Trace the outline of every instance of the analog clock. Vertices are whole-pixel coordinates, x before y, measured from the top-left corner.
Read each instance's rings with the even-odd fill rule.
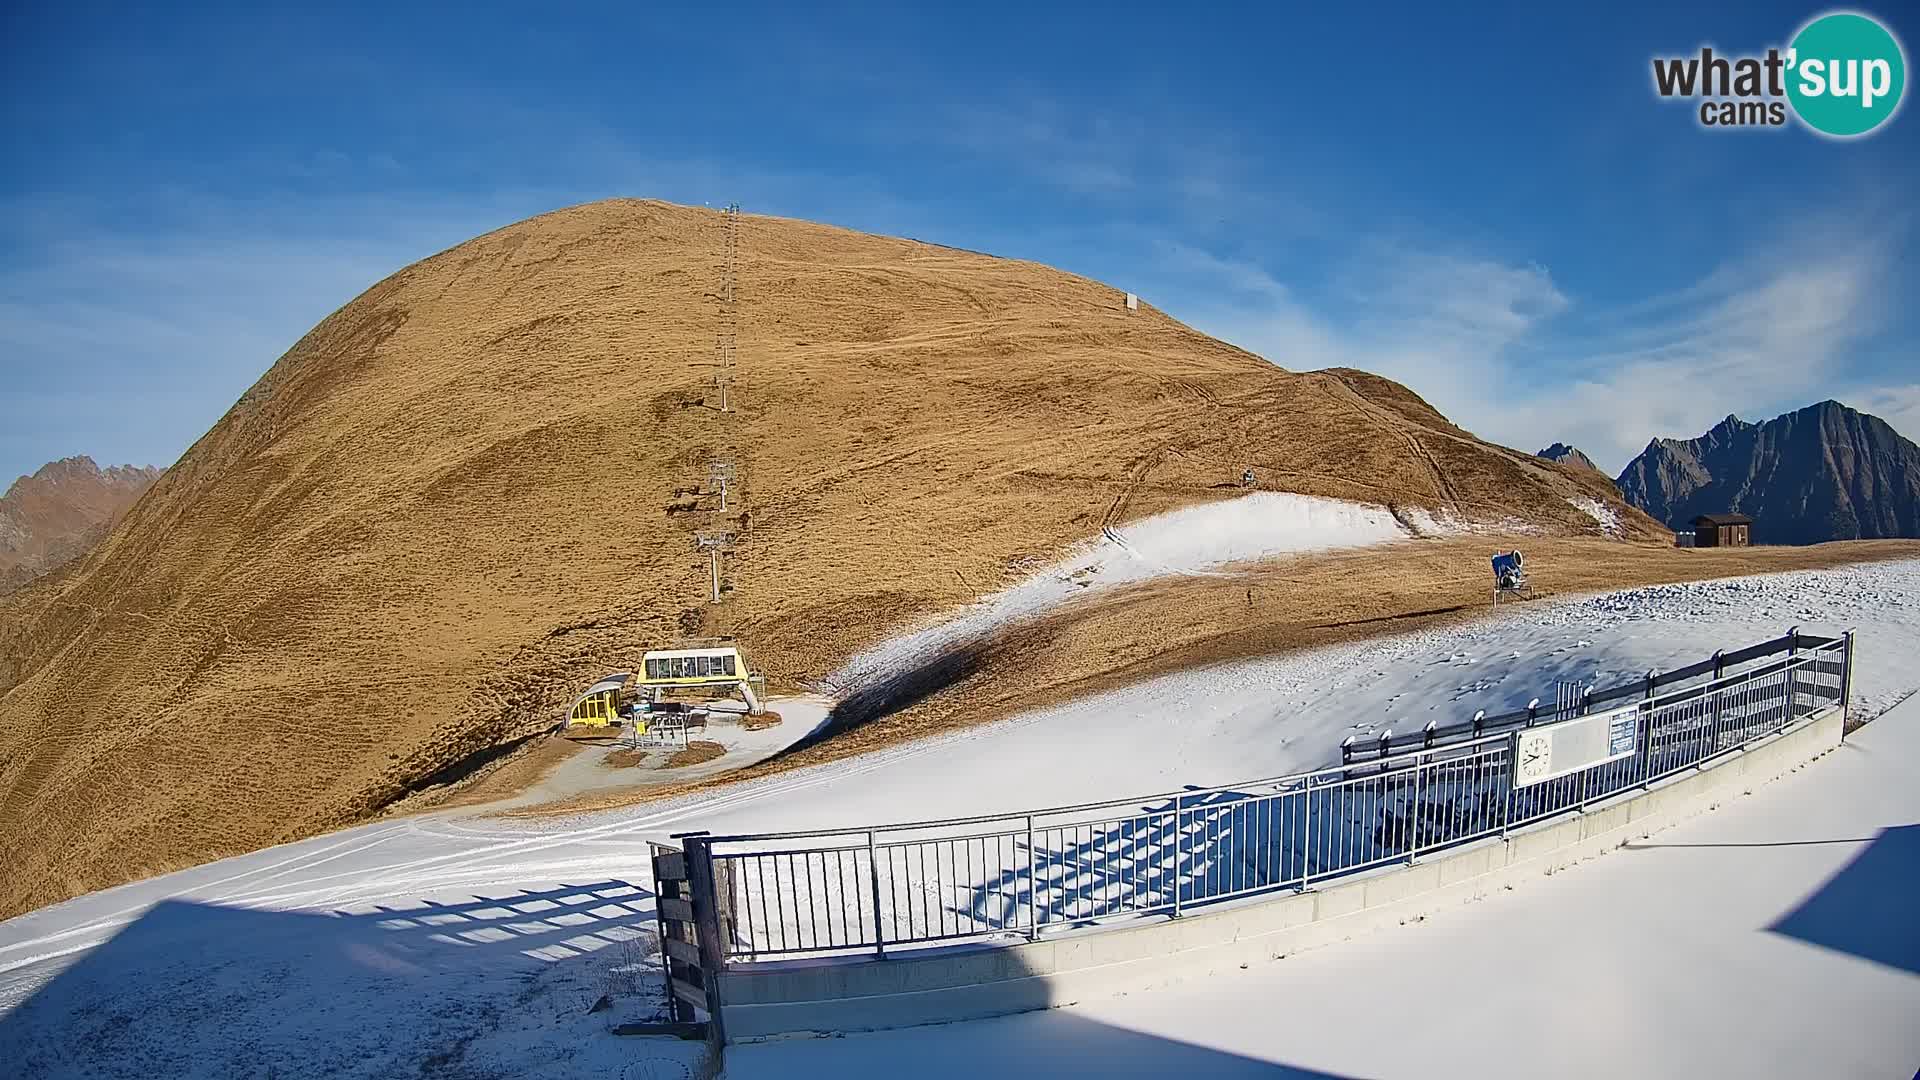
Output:
[[[1551,739],[1543,732],[1520,732],[1514,746],[1516,778],[1522,784],[1534,782],[1544,778],[1551,770],[1552,764]]]

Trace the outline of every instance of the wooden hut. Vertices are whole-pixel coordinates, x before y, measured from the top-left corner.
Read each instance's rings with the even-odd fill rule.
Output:
[[[1741,513],[1699,515],[1694,520],[1694,547],[1715,547],[1748,546],[1751,542],[1752,519]]]

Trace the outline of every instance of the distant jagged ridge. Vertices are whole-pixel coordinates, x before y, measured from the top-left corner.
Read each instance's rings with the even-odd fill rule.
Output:
[[[1553,462],[1599,471],[1598,466],[1586,455],[1576,448],[1561,442],[1555,442],[1550,446],[1537,452],[1536,456]]]
[[[0,596],[9,593],[83,555],[103,538],[114,523],[162,473],[158,468],[127,465],[102,469],[88,456],[76,456],[53,461],[29,476],[18,477],[0,499]]]
[[[1692,440],[1654,439],[1616,480],[1627,500],[1670,527],[1683,530],[1699,514],[1739,512],[1754,518],[1753,538],[1756,543],[1809,544],[1834,540],[1920,537],[1920,447],[1880,419],[1830,399],[1755,425],[1731,415],[1700,437]]]

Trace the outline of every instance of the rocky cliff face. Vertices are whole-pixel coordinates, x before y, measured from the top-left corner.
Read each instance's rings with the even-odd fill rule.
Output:
[[[100,469],[90,457],[78,456],[49,463],[30,476],[19,477],[0,498],[0,594],[8,593],[76,558],[92,548],[159,476],[160,470],[152,467],[118,466]]]
[[[1675,529],[1683,529],[1696,514],[1739,511],[1754,518],[1753,538],[1756,543],[1803,544],[1837,540],[1920,536],[1920,448],[1878,418],[1830,400],[1754,425],[1731,415],[1696,440],[1655,439],[1622,473],[1616,483],[1629,501]]]
[[[1556,442],[1550,446],[1538,452],[1536,456],[1559,463],[1599,471],[1598,466],[1586,455],[1575,447],[1560,442]]]

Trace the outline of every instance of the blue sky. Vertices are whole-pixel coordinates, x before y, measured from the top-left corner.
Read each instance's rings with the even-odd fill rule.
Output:
[[[1872,138],[1836,143],[1798,129],[1713,132],[1651,90],[1651,57],[1782,45],[1820,7],[1662,4],[1579,13],[1518,4],[1468,13],[1354,4],[1318,14],[1108,3],[1072,11],[1016,6],[499,6],[414,14],[405,5],[116,11],[84,5],[8,5],[0,21],[0,481],[74,452],[106,462],[171,463],[311,324],[399,266],[531,213],[614,195],[721,203],[1040,260],[1132,290],[1184,320],[1296,370],[1351,364],[1401,379],[1472,431],[1529,450],[1566,438],[1615,471],[1654,434],[1694,436],[1731,411],[1752,419],[1835,396],[1920,437],[1920,279],[1911,191],[1920,187],[1920,121],[1910,106]],[[1873,7],[1914,50],[1913,19]]]

